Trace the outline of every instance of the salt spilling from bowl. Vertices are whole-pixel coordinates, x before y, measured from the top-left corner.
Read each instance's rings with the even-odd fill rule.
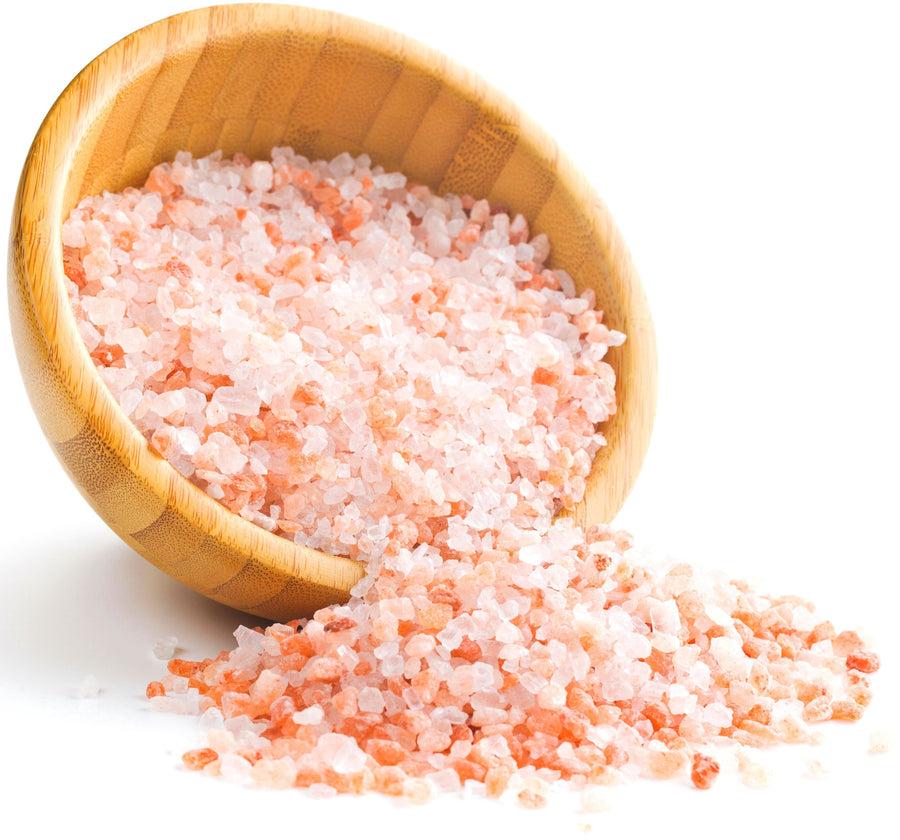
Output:
[[[367,573],[346,604],[319,610],[312,618],[235,632],[237,648],[199,662],[172,659],[167,677],[147,687],[152,706],[202,716],[209,744],[184,755],[185,766],[243,783],[306,788],[315,796],[374,790],[422,803],[439,791],[463,790],[497,798],[509,790],[523,807],[542,807],[551,784],[563,779],[582,789],[591,811],[606,806],[593,787],[636,777],[689,778],[697,788],[709,788],[721,769],[716,756],[737,748],[740,771],[749,785],[767,781],[765,769],[746,752],[780,742],[815,743],[818,720],[858,720],[872,696],[868,678],[879,662],[854,632],[839,633],[803,599],[770,597],[722,574],[702,573],[683,563],[655,563],[632,547],[631,537],[601,524],[584,531],[554,513],[580,500],[591,459],[603,442],[598,426],[615,410],[614,374],[602,357],[625,337],[605,327],[589,293],[577,297],[566,273],[544,269],[549,244],[520,217],[468,197],[439,195],[349,154],[321,163],[276,148],[271,161],[178,158],[153,170],[144,189],[84,200],[65,226],[63,244],[73,306],[83,337],[109,388],[156,449],[213,497],[261,526],[310,545],[365,560]]]

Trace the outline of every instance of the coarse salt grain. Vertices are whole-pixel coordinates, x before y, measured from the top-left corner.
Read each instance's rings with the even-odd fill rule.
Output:
[[[164,636],[156,640],[153,646],[153,655],[160,660],[169,660],[173,658],[178,645],[178,639],[174,636]]]
[[[582,806],[590,811],[606,807],[605,786],[646,772],[661,779],[689,775],[697,788],[709,788],[720,766],[701,750],[712,742],[753,750],[779,741],[816,742],[812,721],[857,718],[872,697],[868,679],[880,663],[854,632],[837,632],[799,599],[767,597],[744,584],[690,568],[649,563],[627,535],[600,524],[584,531],[553,513],[580,500],[593,456],[605,442],[595,427],[615,412],[615,376],[603,356],[626,337],[602,323],[592,292],[576,297],[570,276],[544,268],[550,245],[544,234],[531,238],[525,218],[465,196],[442,196],[346,153],[327,164],[276,148],[270,161],[179,156],[151,171],[146,188],[82,201],[63,227],[63,255],[78,327],[109,388],[158,452],[214,498],[250,520],[290,539],[369,562],[346,607],[325,608],[309,619],[235,632],[238,648],[197,664],[170,658],[168,677],[147,687],[150,704],[207,720],[209,750],[186,754],[185,765],[246,784],[305,787],[316,797],[373,789],[421,804],[443,789],[497,798],[510,788],[523,807],[543,807],[552,781],[583,783]],[[748,785],[767,782],[766,768],[741,752],[738,767]]]

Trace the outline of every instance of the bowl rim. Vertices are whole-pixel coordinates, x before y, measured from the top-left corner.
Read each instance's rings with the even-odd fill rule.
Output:
[[[510,99],[479,76],[437,50],[384,26],[334,12],[281,4],[251,3],[203,7],[162,18],[125,36],[88,63],[63,90],[40,125],[23,167],[12,218],[9,280],[20,274],[49,355],[84,421],[101,427],[105,444],[168,507],[188,518],[217,541],[282,573],[346,591],[364,574],[362,562],[304,547],[241,518],[198,488],[154,451],[106,388],[79,334],[70,308],[63,266],[61,226],[71,207],[64,206],[79,147],[121,88],[158,67],[165,57],[203,47],[211,30],[224,41],[245,37],[248,30],[275,35],[299,26],[315,37],[340,38],[377,54],[399,58],[412,68],[440,69],[440,82],[469,103],[478,95],[477,107],[496,121],[517,124],[519,141],[556,173],[560,187],[568,191],[579,207],[591,209],[591,230],[609,265],[620,265],[630,297],[623,309],[643,325],[652,346],[644,348],[647,380],[641,383],[646,408],[643,429],[629,430],[628,453],[622,456],[637,464],[620,500],[613,502],[617,511],[632,485],[647,448],[656,405],[654,336],[648,309],[630,254],[606,207],[550,136]],[[576,508],[571,514],[581,524],[587,524],[588,512]],[[82,198],[76,190],[73,204]]]

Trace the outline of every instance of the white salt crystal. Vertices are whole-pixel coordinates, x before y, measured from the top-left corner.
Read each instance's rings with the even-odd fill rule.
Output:
[[[337,790],[333,787],[324,783],[312,783],[306,790],[311,797],[317,799],[328,799],[337,796]]]
[[[222,777],[231,782],[241,784],[246,784],[250,782],[252,769],[253,765],[245,758],[235,753],[227,753],[221,758],[220,771]]]
[[[710,726],[718,728],[725,728],[731,725],[733,716],[731,709],[721,703],[713,702],[702,708],[702,719],[704,723]]]
[[[244,176],[244,183],[252,190],[261,190],[266,191],[272,188],[274,174],[272,164],[267,161],[254,161],[247,169]]]
[[[304,709],[293,713],[292,718],[293,722],[299,725],[306,726],[316,726],[321,723],[324,718],[324,712],[322,708],[319,704],[315,704]]]
[[[169,635],[158,638],[153,645],[153,655],[158,659],[166,661],[172,659],[177,648],[178,640],[176,636]]]
[[[380,670],[384,677],[388,679],[399,676],[403,673],[405,664],[403,657],[399,655],[394,655],[383,658]]]
[[[870,733],[869,740],[869,753],[874,755],[887,753],[891,750],[892,740],[890,734],[885,730],[877,730]]]
[[[249,389],[232,386],[222,386],[216,389],[211,403],[217,403],[223,411],[249,417],[256,416],[260,409],[260,401],[259,396]]]
[[[265,635],[245,626],[241,625],[234,632],[234,636],[239,646],[252,652],[260,654],[264,651],[263,643]]]
[[[340,774],[349,774],[359,772],[365,766],[367,758],[366,753],[361,750],[354,739],[338,733],[325,733],[319,737],[314,753],[318,759]]]
[[[538,693],[546,686],[547,682],[546,678],[531,671],[525,671],[520,673],[519,678],[519,684],[528,691],[534,694]]]
[[[365,687],[359,691],[357,703],[359,710],[365,712],[381,713],[384,708],[384,698],[381,691],[373,687]]]
[[[666,634],[675,634],[680,630],[681,624],[680,614],[676,603],[673,598],[662,602],[654,599],[650,610],[650,614],[653,630],[656,632]]]
[[[88,297],[83,300],[84,309],[93,324],[97,326],[104,326],[121,321],[125,314],[126,308],[125,301],[117,297]]]
[[[458,774],[453,768],[447,768],[428,774],[424,778],[436,787],[440,791],[450,792],[459,790],[462,785]]]

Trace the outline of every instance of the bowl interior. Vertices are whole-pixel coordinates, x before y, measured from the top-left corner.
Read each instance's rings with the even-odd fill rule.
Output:
[[[217,6],[163,20],[127,37],[92,62],[66,89],[41,127],[23,173],[13,224],[11,299],[17,350],[31,399],[45,431],[67,471],[91,503],[121,537],[164,571],[218,601],[270,618],[292,618],[343,598],[362,572],[359,564],[304,549],[248,523],[216,504],[154,455],[106,392],[74,327],[62,278],[60,224],[81,197],[141,184],[153,166],[185,149],[199,157],[217,151],[265,158],[274,146],[289,146],[310,158],[367,152],[374,161],[442,192],[467,193],[509,206],[550,237],[553,265],[567,269],[579,289],[593,287],[608,325],[627,334],[626,345],[612,350],[608,359],[617,372],[618,413],[604,428],[608,443],[595,460],[585,501],[571,513],[581,523],[611,520],[628,494],[647,448],[655,401],[655,344],[647,306],[629,255],[605,207],[548,136],[481,79],[420,44],[388,30],[335,14],[285,6]]]

